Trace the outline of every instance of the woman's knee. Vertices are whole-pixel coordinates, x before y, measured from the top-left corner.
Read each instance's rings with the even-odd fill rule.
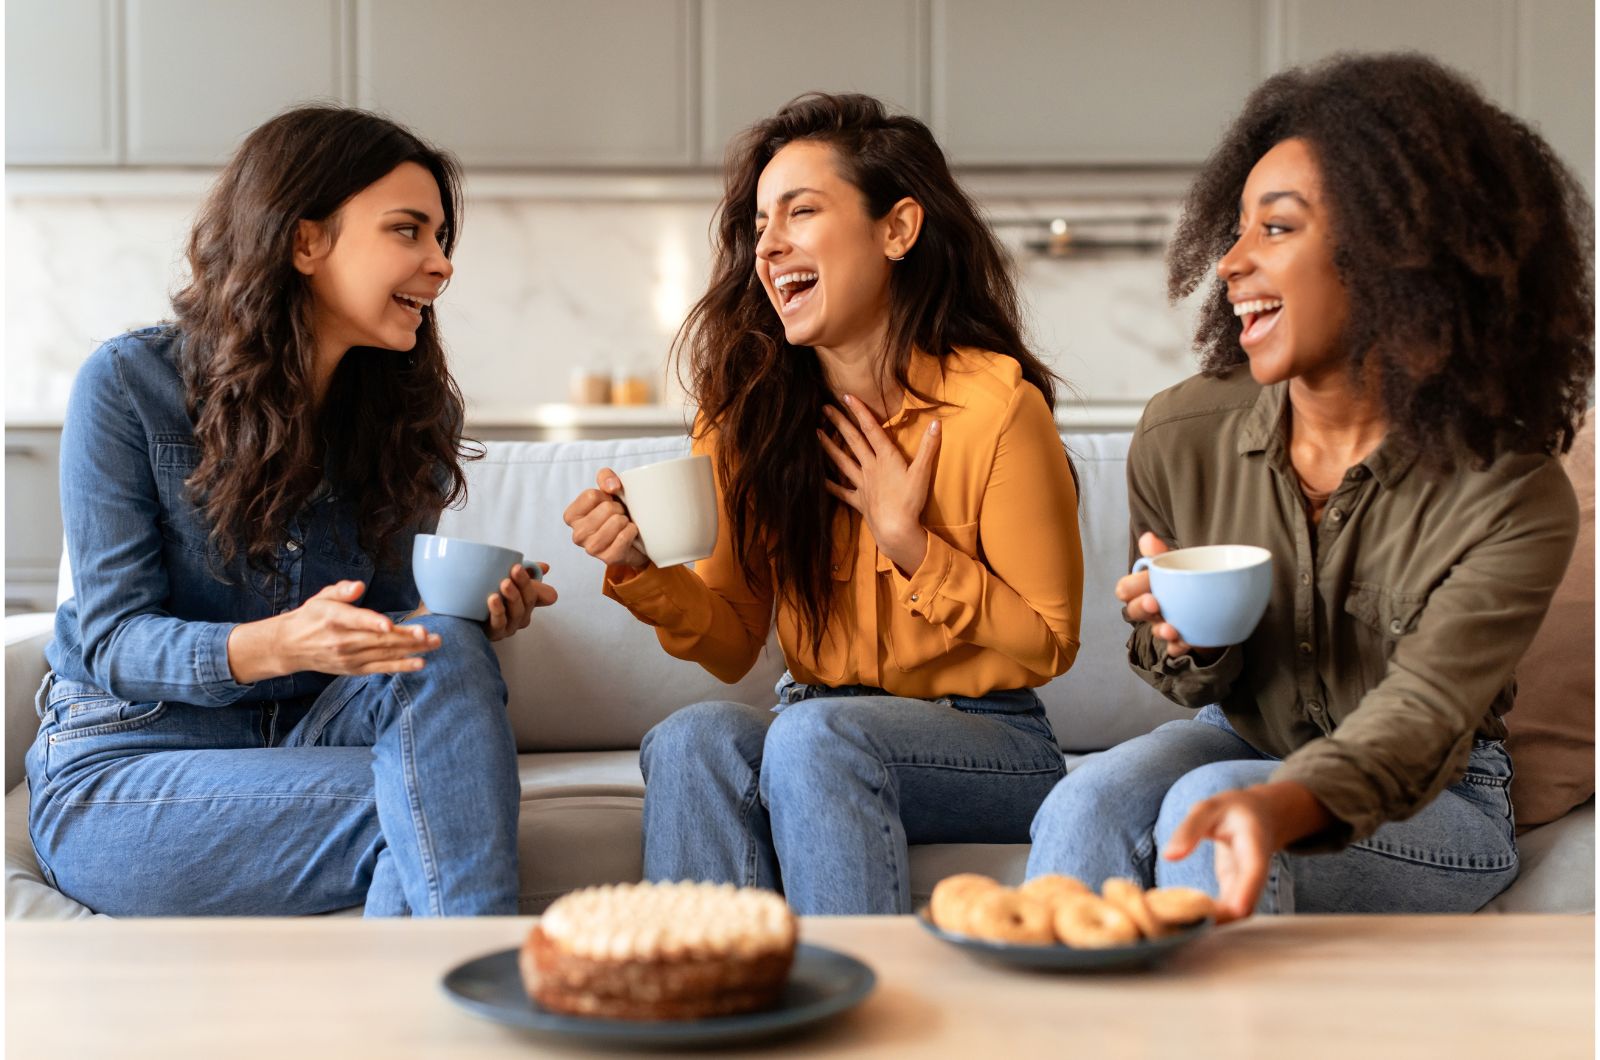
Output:
[[[880,756],[874,748],[873,727],[883,716],[856,697],[807,699],[787,706],[776,718],[766,735],[763,750],[763,774],[777,781],[793,777],[820,777],[830,773],[853,774],[861,763],[880,761]]]
[[[504,702],[505,688],[498,659],[480,623],[451,616],[428,614],[411,620],[408,624],[418,624],[440,637],[440,646],[424,656],[425,664],[421,674],[433,677],[448,675],[453,684],[485,685],[494,690]]]
[[[648,731],[640,743],[641,766],[648,773],[652,760],[683,762],[704,758],[708,752],[733,744],[753,743],[758,746],[765,725],[758,709],[738,702],[713,700],[696,703],[676,710]]]
[[[1164,841],[1186,817],[1193,806],[1223,792],[1240,789],[1266,781],[1278,763],[1266,760],[1234,760],[1211,763],[1197,768],[1181,776],[1166,793],[1157,822],[1157,833]]]

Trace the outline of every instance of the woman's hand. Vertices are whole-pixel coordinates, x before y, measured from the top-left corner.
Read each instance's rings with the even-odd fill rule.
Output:
[[[509,576],[500,583],[499,592],[488,597],[489,613],[486,626],[489,641],[498,641],[509,637],[529,624],[534,608],[553,605],[557,598],[556,590],[543,582],[533,578],[522,564],[513,564]],[[542,573],[549,573],[549,564],[538,563]]]
[[[831,406],[823,410],[849,450],[843,449],[819,428],[818,437],[849,487],[828,480],[827,488],[852,508],[862,514],[879,548],[906,575],[914,574],[926,554],[927,533],[919,520],[927,499],[940,442],[940,423],[934,419],[924,434],[912,461],[908,465],[893,441],[862,402],[847,394],[842,398],[854,417],[854,424]]]
[[[419,625],[396,625],[386,614],[355,606],[367,588],[361,581],[341,581],[325,587],[299,607],[269,619],[237,625],[230,634],[227,646],[229,664],[235,680],[243,684],[304,671],[341,675],[412,672],[424,667],[422,655],[439,647],[441,639]]]
[[[604,562],[613,581],[621,582],[648,566],[650,561],[638,544],[638,528],[614,493],[621,488],[620,481],[611,469],[605,467],[597,475],[597,488],[584,491],[564,510],[563,519],[572,530],[572,541],[586,552]]]
[[[1182,640],[1176,629],[1162,618],[1158,603],[1150,590],[1150,576],[1147,569],[1121,577],[1115,585],[1115,597],[1123,603],[1126,616],[1131,621],[1152,623],[1152,636],[1164,642],[1167,656],[1172,657],[1194,654],[1199,661],[1206,661],[1220,653],[1210,649],[1196,650]],[[1141,556],[1153,558],[1170,550],[1154,533],[1146,532],[1140,536],[1138,543]]]
[[[1218,923],[1247,918],[1254,910],[1268,875],[1272,856],[1296,840],[1331,827],[1335,819],[1311,791],[1295,781],[1279,781],[1221,793],[1193,805],[1168,842],[1162,857],[1176,861],[1189,856],[1200,842],[1210,839],[1214,844],[1214,870],[1219,888]]]

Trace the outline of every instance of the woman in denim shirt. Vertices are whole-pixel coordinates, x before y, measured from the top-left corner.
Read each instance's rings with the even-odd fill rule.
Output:
[[[63,892],[95,910],[116,915],[311,914],[362,904],[370,915],[515,913],[518,784],[503,681],[489,641],[511,635],[556,594],[519,567],[507,573],[484,624],[428,614],[419,605],[408,562],[413,538],[464,492],[459,433],[463,403],[445,364],[430,303],[448,281],[460,214],[456,163],[394,124],[362,111],[312,106],[285,113],[252,132],[224,172],[195,225],[187,252],[193,280],[174,300],[177,322],[113,338],[86,362],[75,383],[63,435],[62,503],[75,595],[60,608],[38,706],[42,725],[27,758],[31,835],[44,875]]]

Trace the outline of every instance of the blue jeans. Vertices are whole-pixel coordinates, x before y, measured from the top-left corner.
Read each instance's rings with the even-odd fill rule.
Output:
[[[1028,877],[1051,872],[1075,876],[1096,887],[1111,876],[1130,877],[1145,886],[1189,886],[1217,895],[1212,842],[1201,843],[1188,858],[1174,863],[1157,856],[1193,804],[1218,793],[1266,782],[1280,761],[1255,750],[1232,730],[1219,707],[1207,706],[1192,719],[1170,722],[1091,758],[1072,771],[1048,797],[1035,818]],[[1512,762],[1500,741],[1479,741],[1473,748],[1465,776],[1407,820],[1385,824],[1372,835],[1335,854],[1275,856],[1256,911],[1263,913],[1451,913],[1476,911],[1510,885],[1519,870],[1509,789]]]
[[[703,702],[679,710],[652,729],[642,741],[641,764],[646,781],[643,815],[645,878],[710,880],[781,890],[800,914],[888,914],[910,912],[908,843],[1023,842],[1037,806],[1064,773],[1063,759],[1042,706],[1032,690],[1000,691],[981,698],[951,697],[930,701],[897,697],[876,688],[807,686],[786,677],[778,685],[780,704],[771,711],[728,701]]]
[[[497,660],[479,624],[430,614],[418,620],[443,639],[418,673],[338,678],[316,697],[223,707],[119,700],[91,685],[49,675],[39,693],[40,730],[27,755],[32,839],[45,877],[64,893],[95,910],[115,915],[230,915],[311,914],[364,904],[368,915],[517,913],[516,831],[520,792],[504,687]]]

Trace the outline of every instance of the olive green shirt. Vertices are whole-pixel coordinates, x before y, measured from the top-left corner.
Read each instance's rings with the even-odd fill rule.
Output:
[[[1203,665],[1187,655],[1169,659],[1147,623],[1136,623],[1127,647],[1134,670],[1172,701],[1194,708],[1218,702],[1238,734],[1261,752],[1284,759],[1272,778],[1299,782],[1315,794],[1339,823],[1293,846],[1296,853],[1337,850],[1417,811],[1463,775],[1473,740],[1502,740],[1514,695],[1513,669],[1532,639],[1568,562],[1576,536],[1577,505],[1569,480],[1556,459],[1542,454],[1506,454],[1484,470],[1431,471],[1397,443],[1387,440],[1347,473],[1316,524],[1311,522],[1288,453],[1287,383],[1261,387],[1242,366],[1221,378],[1194,377],[1152,398],[1135,432],[1128,460],[1131,564],[1141,532],[1152,531],[1173,548],[1212,544],[1263,546],[1273,554],[1273,590],[1266,614],[1250,638]]]

